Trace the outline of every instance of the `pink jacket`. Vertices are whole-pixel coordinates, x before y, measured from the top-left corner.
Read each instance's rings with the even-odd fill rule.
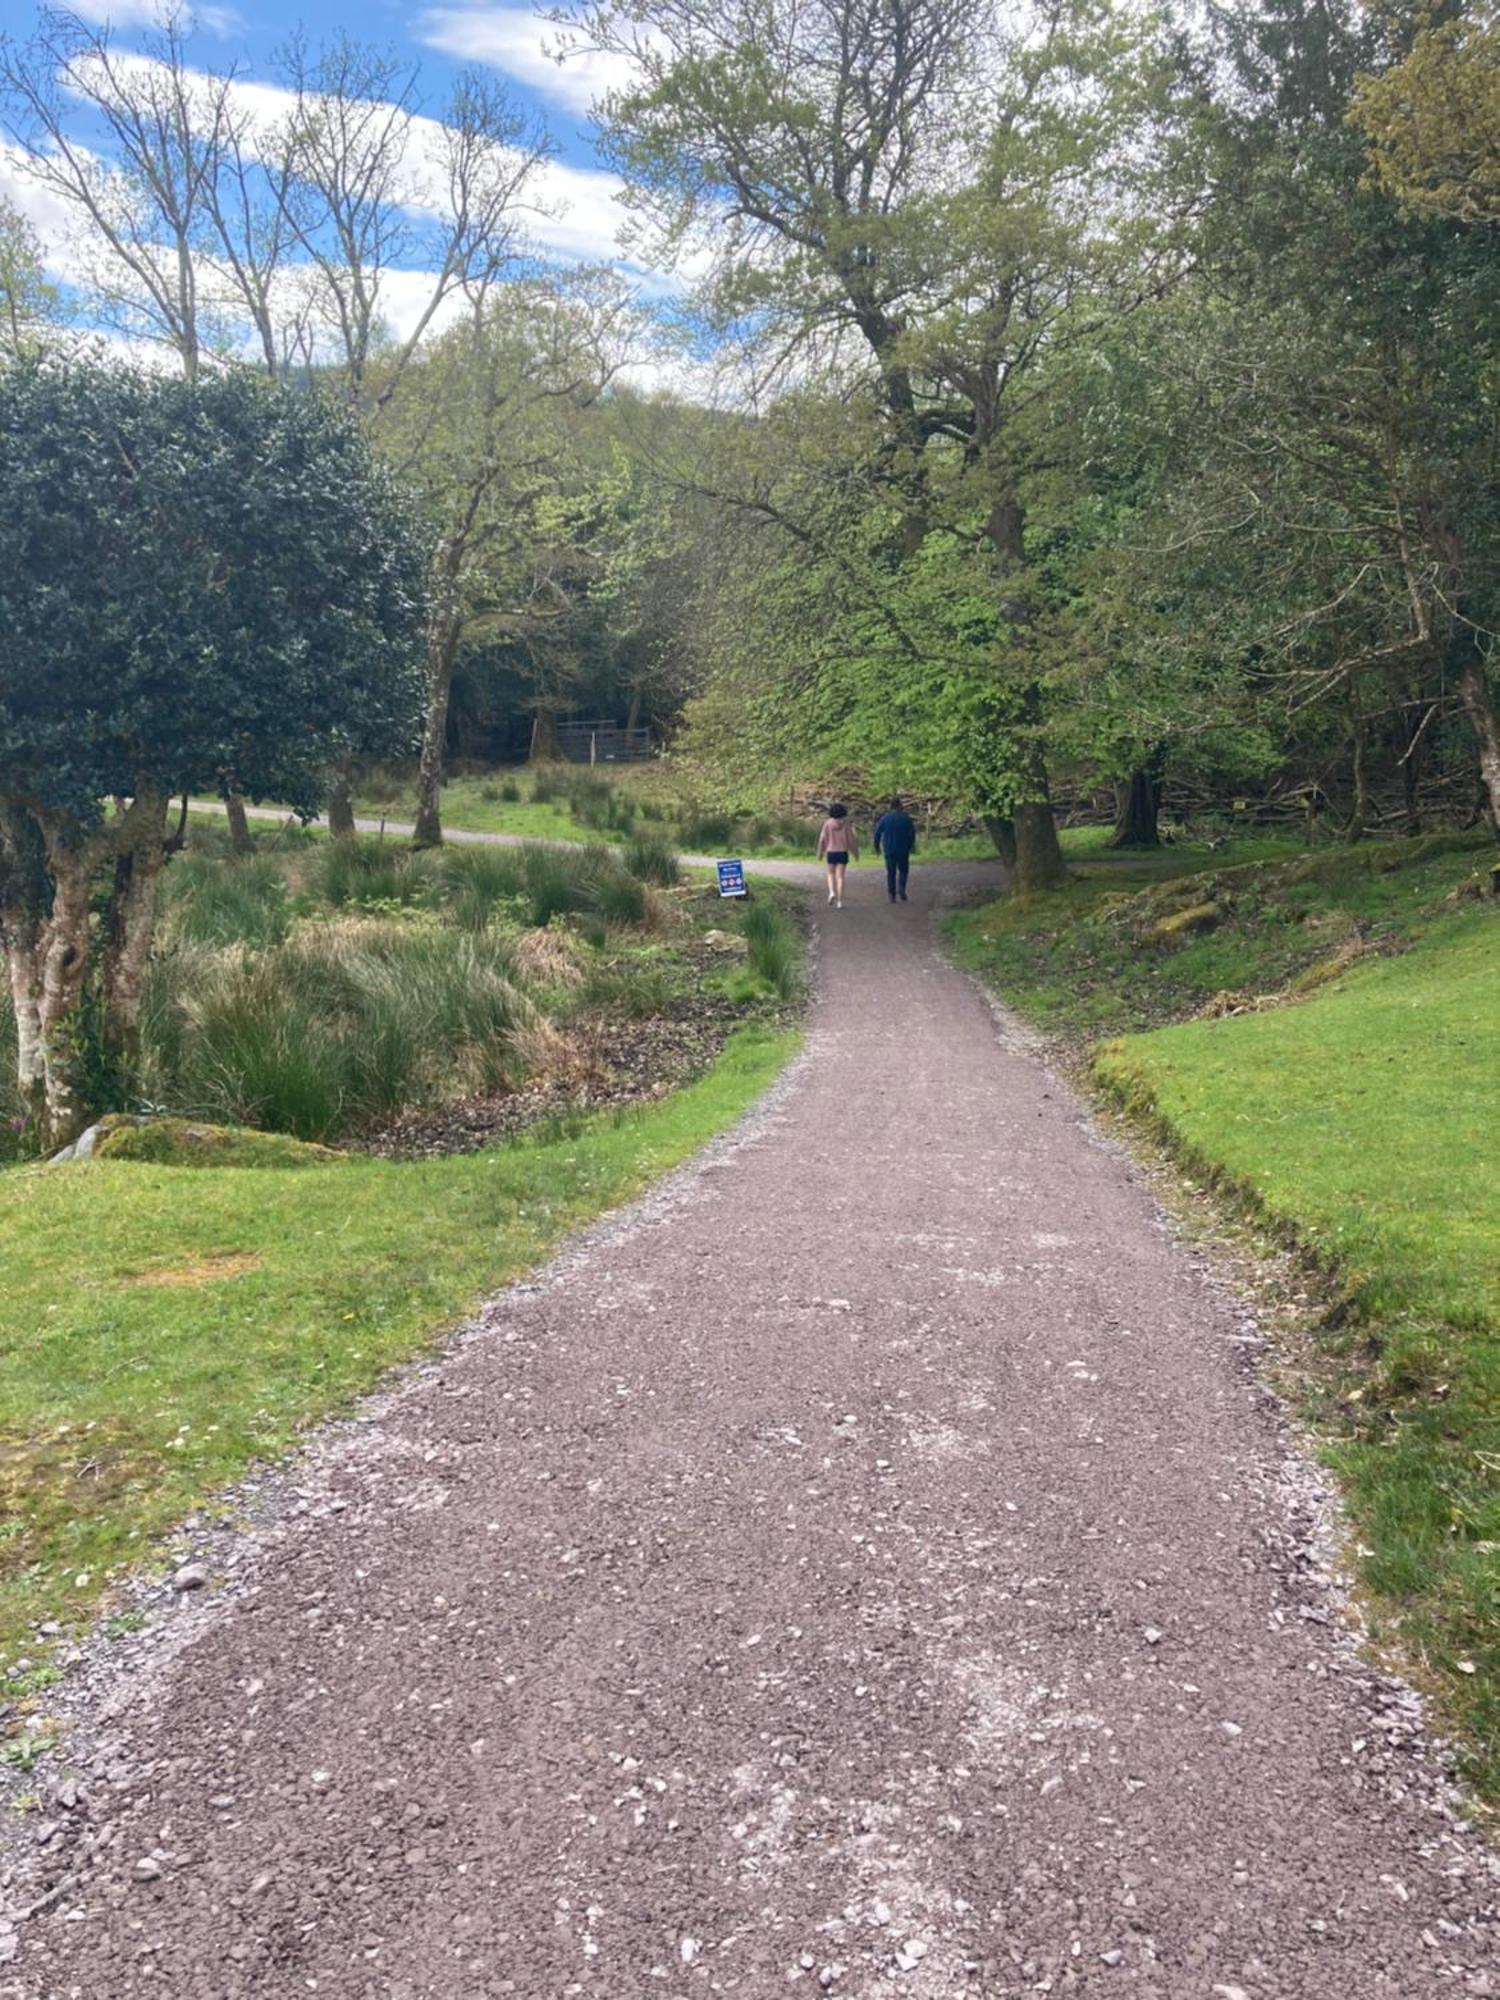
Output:
[[[847,818],[837,819],[830,817],[825,820],[819,835],[816,852],[820,859],[829,852],[848,852],[852,857],[858,853],[852,822]]]

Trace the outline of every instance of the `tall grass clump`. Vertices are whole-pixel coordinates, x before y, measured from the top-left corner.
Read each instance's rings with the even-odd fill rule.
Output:
[[[677,855],[663,834],[655,830],[635,834],[623,851],[623,863],[627,871],[638,880],[670,887],[680,879],[680,868]]]
[[[277,948],[256,953],[187,951],[170,955],[156,967],[143,1026],[146,1084],[153,1103],[201,1116],[322,1141],[359,1130],[403,1108],[513,1081],[525,1070],[522,1042],[539,1021],[536,1007],[515,979],[511,948],[495,935],[356,921],[305,929]]]
[[[317,885],[324,898],[335,907],[380,905],[407,906],[430,899],[436,879],[433,858],[374,840],[343,839],[327,842],[318,856]]]
[[[456,922],[466,930],[483,930],[509,905],[524,894],[524,863],[517,849],[473,846],[448,848],[442,855],[441,870],[445,892]]]
[[[751,902],[744,908],[740,927],[748,942],[750,967],[782,1000],[789,1000],[797,991],[800,975],[800,955],[796,939],[779,910],[767,902]]]
[[[530,844],[520,849],[524,890],[530,924],[539,928],[565,915],[593,916],[606,923],[638,924],[647,917],[646,888],[607,851]]]
[[[185,853],[175,858],[166,875],[166,912],[173,935],[188,943],[220,946],[237,945],[263,949],[283,942],[292,921],[292,901],[286,880],[271,855],[259,853],[240,857]]]
[[[681,835],[684,845],[701,852],[726,852],[735,842],[735,823],[731,817],[723,813],[691,811],[684,815],[681,825]]]

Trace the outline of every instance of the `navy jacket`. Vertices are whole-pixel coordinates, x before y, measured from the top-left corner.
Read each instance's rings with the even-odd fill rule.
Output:
[[[896,862],[907,859],[916,851],[917,834],[914,822],[904,810],[887,811],[877,822],[874,833],[874,848],[877,853],[883,852],[888,861]]]

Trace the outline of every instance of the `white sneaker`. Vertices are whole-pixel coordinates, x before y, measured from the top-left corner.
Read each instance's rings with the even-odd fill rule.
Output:
[[[838,899],[836,907],[842,910],[843,906],[842,899]]]
[[[828,893],[828,902],[832,905],[835,901],[835,892],[830,889]]]

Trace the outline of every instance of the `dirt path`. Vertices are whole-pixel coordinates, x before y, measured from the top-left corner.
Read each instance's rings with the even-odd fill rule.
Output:
[[[820,990],[808,1057],[758,1123],[639,1215],[599,1232],[540,1285],[502,1295],[447,1358],[313,1455],[305,1508],[268,1533],[217,1600],[185,1608],[173,1657],[141,1680],[53,1845],[86,1826],[55,1901],[23,1927],[0,1990],[33,2000],[330,1995],[340,2000],[662,2000],[827,1992],[860,2000],[1053,1993],[1181,2000],[1369,2000],[1500,1993],[1490,1865],[1447,1815],[1408,1701],[1361,1666],[1339,1629],[1317,1562],[1318,1479],[1297,1459],[1246,1361],[1246,1325],[1163,1230],[1126,1163],[1098,1143],[1066,1090],[1001,1038],[980,996],[939,958],[923,903],[897,908],[865,877],[842,914],[820,911]]]

